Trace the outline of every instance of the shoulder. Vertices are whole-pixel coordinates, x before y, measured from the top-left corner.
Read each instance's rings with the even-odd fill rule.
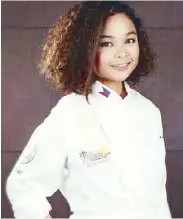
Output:
[[[158,106],[152,101],[143,95],[139,92],[135,90],[132,90],[132,100],[133,98],[132,105],[132,110],[133,110],[135,115],[137,116],[138,114],[138,120],[143,123],[147,125],[147,127],[151,126],[153,127],[162,126],[162,121],[161,112]]]
[[[62,97],[58,102],[56,106],[53,109],[58,112],[62,111],[62,113],[66,114],[73,113],[73,112],[81,109],[87,105],[86,102],[87,104],[85,97],[85,96],[80,95],[73,92],[72,93]]]
[[[159,114],[160,112],[159,108],[154,102],[143,95],[139,92],[133,89],[131,90],[132,94],[133,101],[136,106],[141,111],[145,113],[151,114],[149,113],[155,114]]]
[[[77,114],[83,110],[85,110],[86,105],[87,106],[86,102],[85,97],[84,97],[73,92],[69,94],[62,97],[53,108],[52,108],[50,113],[46,119],[48,119],[52,120],[56,122],[67,123],[70,121],[74,122],[75,119]]]
[[[161,112],[158,106],[149,99],[137,91],[135,90],[133,90],[133,101],[131,102],[134,102],[133,110],[135,110],[135,115],[138,115],[138,121],[142,124],[140,125],[144,124],[144,130],[145,130],[149,131],[151,128],[151,132],[154,133],[162,133],[162,121]],[[148,130],[147,128],[148,126]]]

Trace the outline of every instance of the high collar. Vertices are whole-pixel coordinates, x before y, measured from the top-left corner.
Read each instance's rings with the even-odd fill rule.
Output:
[[[127,96],[123,99],[117,92],[100,82],[101,81],[96,80],[92,86],[92,96],[101,102],[110,103],[114,102],[118,103],[117,102],[122,104],[122,103],[127,101],[130,97],[132,92],[132,90],[126,81],[124,81],[124,85],[127,93]]]

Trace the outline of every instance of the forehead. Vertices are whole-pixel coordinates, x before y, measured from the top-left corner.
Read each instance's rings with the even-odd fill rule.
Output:
[[[106,22],[104,26],[104,28],[102,34],[108,35],[119,36],[119,37],[126,34],[127,32],[132,31],[136,31],[134,23],[132,22],[128,16],[123,13],[119,13],[109,17]]]

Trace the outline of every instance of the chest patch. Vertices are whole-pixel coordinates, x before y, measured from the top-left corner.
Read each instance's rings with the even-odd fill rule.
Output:
[[[82,150],[79,155],[80,155],[80,157],[85,165],[89,166],[103,162],[109,159],[110,155],[110,151],[105,147],[98,147],[98,148],[88,151]]]

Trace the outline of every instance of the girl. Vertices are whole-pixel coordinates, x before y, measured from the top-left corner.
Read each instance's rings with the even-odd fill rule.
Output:
[[[50,30],[43,49],[41,64],[45,77],[57,88],[66,94],[52,110],[49,116],[37,127],[14,167],[7,180],[6,191],[16,218],[49,218],[50,205],[46,197],[51,196],[59,189],[66,198],[73,213],[70,219],[90,219],[148,218],[152,219],[171,218],[169,207],[167,202],[166,183],[165,149],[160,111],[152,102],[138,92],[131,88],[130,84],[137,84],[141,77],[147,75],[153,70],[154,56],[150,48],[147,35],[142,26],[141,21],[127,4],[116,2],[96,1],[92,2],[82,2],[71,8],[67,14],[60,18]]]

